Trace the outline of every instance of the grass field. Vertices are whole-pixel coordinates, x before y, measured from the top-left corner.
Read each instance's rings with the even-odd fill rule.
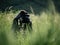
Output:
[[[32,33],[29,33],[27,30],[26,33],[24,36],[21,31],[21,33],[17,33],[17,35],[15,35],[11,29],[13,20],[14,18],[18,13],[19,12],[13,13],[12,12],[12,11],[8,13],[4,12],[6,13],[0,13],[0,45],[60,45],[60,14],[59,14],[55,12],[54,14],[45,12],[42,12],[40,16],[38,15],[35,16],[35,14],[30,14],[31,16],[30,17],[32,21],[33,25],[33,27],[32,25],[33,29]]]
[[[11,10],[9,13],[5,12],[4,13],[0,12],[0,45],[60,45],[60,14],[56,12],[54,6],[52,4],[54,3],[50,3],[49,9],[45,11],[41,12],[41,14],[40,15],[36,14],[34,14],[34,12],[32,8],[31,7],[32,14],[31,12],[30,17],[32,21],[32,25],[33,29],[32,33],[29,33],[27,30],[24,36],[23,33],[23,31],[22,31],[19,33],[18,31],[16,36],[12,29],[12,25],[14,17],[16,17],[16,16],[19,12],[20,11],[16,11],[16,13],[13,13]],[[49,10],[51,11],[48,11]]]

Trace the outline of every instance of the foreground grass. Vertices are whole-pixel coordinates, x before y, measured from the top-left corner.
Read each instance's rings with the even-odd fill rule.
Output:
[[[25,35],[23,35],[22,31],[20,34],[18,31],[17,35],[14,34],[11,29],[13,20],[17,13],[13,14],[15,13],[9,12],[11,13],[1,13],[0,16],[0,45],[60,45],[60,34],[59,36],[60,32],[60,27],[59,29],[60,25],[60,18],[59,14],[55,13],[57,14],[54,14],[42,12],[40,16],[37,15],[36,17],[34,14],[30,14],[31,16],[30,17],[32,21],[33,25],[33,29],[32,33],[29,33],[27,30]]]

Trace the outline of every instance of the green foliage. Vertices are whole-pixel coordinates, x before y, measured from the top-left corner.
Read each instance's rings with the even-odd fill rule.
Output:
[[[33,30],[30,34],[30,32],[28,32],[28,28],[24,34],[23,31],[19,32],[18,31],[16,35],[13,31],[13,30],[12,28],[11,30],[14,17],[21,11],[16,11],[14,14],[13,11],[8,12],[10,13],[4,12],[5,13],[0,12],[0,45],[60,45],[60,14],[59,14],[55,11],[55,7],[54,7],[53,3],[49,3],[52,5],[49,5],[48,10],[41,12],[40,17],[39,15],[34,13],[34,11],[32,7],[30,7],[32,12],[31,14],[30,12],[30,17],[32,21],[33,26],[32,24]],[[37,10],[36,9],[36,11],[37,11]]]
[[[47,8],[48,6],[48,0],[1,0],[0,3],[0,9],[1,11],[10,10],[9,8],[12,6],[14,10],[14,7],[18,7],[19,8],[18,9],[22,8],[22,5],[24,10],[25,8],[26,7],[28,6],[24,6],[25,4],[29,4],[29,6],[32,2],[34,5],[39,5],[40,7],[38,8],[42,7]],[[34,6],[36,7],[38,6]],[[36,4],[34,4],[34,3],[35,3]],[[20,6],[18,6],[18,5],[19,5]],[[29,8],[30,7],[28,7],[28,8]],[[15,8],[15,10],[16,10],[16,9]]]
[[[25,35],[22,30],[20,33],[18,31],[16,36],[15,34],[11,29],[12,23],[14,18],[18,12],[14,14],[15,13],[9,12],[11,13],[1,13],[0,16],[0,45],[60,45],[59,41],[60,43],[60,34],[59,36],[60,32],[60,27],[59,29],[60,25],[60,19],[59,21],[60,17],[59,14],[55,13],[53,16],[51,13],[48,13],[42,12],[40,16],[35,16],[34,14],[30,14],[31,16],[30,17],[32,21],[33,25],[33,29],[32,33],[28,33],[30,32],[26,31]]]

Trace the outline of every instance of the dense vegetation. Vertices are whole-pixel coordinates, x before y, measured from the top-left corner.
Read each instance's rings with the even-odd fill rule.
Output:
[[[26,31],[25,35],[23,35],[23,31],[22,31],[19,33],[18,31],[16,36],[11,28],[12,26],[13,19],[16,15],[18,12],[14,14],[15,13],[10,12],[10,13],[5,14],[7,13],[0,13],[0,45],[60,45],[59,41],[60,43],[60,18],[59,14],[55,12],[54,16],[52,13],[50,13],[42,12],[40,16],[35,16],[35,14],[29,14],[32,16],[30,17],[33,23],[33,29],[32,33],[28,33],[30,32]]]
[[[21,7],[21,10],[23,6],[23,10],[25,8],[26,10],[27,8],[30,15],[30,17],[32,21],[33,27],[32,25],[33,29],[32,33],[29,33],[28,30],[28,28],[25,34],[24,35],[22,30],[20,33],[18,31],[16,36],[15,34],[11,28],[12,28],[12,25],[14,17],[20,12],[19,10],[14,13],[13,14],[13,10],[8,11],[10,12],[5,11],[4,13],[0,12],[0,45],[60,45],[60,15],[56,10],[53,2],[49,2],[48,6],[44,11],[44,8],[45,8],[42,4],[42,6],[40,9],[40,6],[35,3],[31,2],[29,5],[29,2],[25,4]],[[7,4],[2,4],[2,1],[0,6],[4,5],[5,7],[6,5]],[[16,9],[16,6],[15,7],[16,10],[18,8],[21,6],[18,5]],[[29,7],[29,8],[26,7],[30,6]],[[0,0],[3,1],[5,0]],[[40,1],[35,1],[38,2]],[[11,5],[10,2],[9,4]],[[5,1],[4,3],[6,3]],[[42,7],[44,7],[43,9]],[[30,13],[29,11],[30,9]],[[4,10],[4,7],[3,8]]]
[[[0,11],[10,10],[10,6],[13,10],[20,10],[21,9],[29,8],[30,9],[29,6],[38,5],[39,6],[39,8],[36,6],[33,7],[34,10],[34,7],[35,7],[39,9],[40,8],[41,9],[40,7],[45,8],[46,9],[48,7],[48,4],[50,1],[53,1],[56,8],[58,12],[59,11],[60,12],[60,8],[59,8],[60,7],[60,0],[0,0]],[[25,5],[25,4],[28,4],[29,6]],[[25,7],[25,8],[22,7]],[[24,6],[25,5],[25,6]]]

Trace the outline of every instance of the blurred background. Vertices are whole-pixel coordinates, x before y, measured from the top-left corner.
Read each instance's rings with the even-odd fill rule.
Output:
[[[60,0],[0,0],[0,45],[60,45]],[[23,31],[20,32],[22,33],[19,32],[18,31],[16,36],[12,28],[14,18],[19,14],[20,10],[25,10],[30,14],[30,18],[32,22],[32,26],[33,30],[32,33],[29,33],[27,28],[27,30],[25,34],[26,35],[23,35]],[[17,28],[16,26],[15,30]]]
[[[32,8],[34,12],[35,13],[39,13],[44,10],[48,9],[48,5],[49,5],[51,1],[54,3],[55,8],[59,13],[60,11],[60,0],[4,0],[0,0],[0,11],[4,11],[2,12],[6,11],[13,10],[17,11],[15,10],[21,10],[22,9],[26,10],[31,13],[31,10],[30,9]]]

